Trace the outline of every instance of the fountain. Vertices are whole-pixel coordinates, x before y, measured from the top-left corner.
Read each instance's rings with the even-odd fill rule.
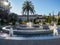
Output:
[[[16,36],[16,37],[7,37],[7,38],[2,38],[2,39],[0,39],[0,44],[5,45],[7,43],[7,45],[9,45],[10,44],[13,45],[14,44],[14,45],[17,45],[17,44],[19,45],[21,44],[24,45],[24,44],[27,45],[27,42],[28,42],[28,45],[37,45],[38,44],[38,45],[44,45],[45,44],[45,45],[59,45],[60,44],[60,36],[58,36],[56,37],[56,35],[58,35],[58,33],[57,33],[58,31],[57,31],[57,26],[54,24],[53,28],[54,27],[53,33],[55,36],[46,36],[44,37],[44,36],[42,37],[42,36],[36,36],[35,38],[33,35],[32,37],[25,37],[24,36],[22,37],[22,36],[20,36],[18,37]],[[13,31],[16,31],[14,30],[12,28],[8,30],[11,32],[9,34],[13,36]],[[34,32],[35,31],[35,33],[37,32],[35,30],[33,31],[32,29],[32,32]],[[27,33],[26,31],[28,30],[24,30],[24,32],[26,32]],[[44,32],[44,30],[42,32]],[[40,31],[38,31],[40,33]],[[6,37],[6,35],[4,35]],[[2,44],[1,42],[3,42]],[[29,31],[28,32],[29,33]],[[7,29],[6,29],[7,30]],[[13,31],[12,31],[13,30]],[[17,31],[17,30],[16,30]],[[51,31],[51,30],[50,30]],[[19,32],[19,31],[18,31]],[[31,33],[31,32],[30,33]],[[36,34],[35,34],[36,35]],[[30,36],[30,35],[29,35]],[[33,42],[33,43],[32,43]],[[41,43],[40,43],[41,42]]]
[[[28,22],[26,25],[28,26],[24,27],[20,27],[19,29],[15,28],[17,29],[12,29],[14,28],[10,26],[10,29],[9,26],[6,26],[1,29],[8,31],[9,31],[9,35],[11,36],[15,35],[13,34],[14,32],[25,35],[29,35],[33,34],[31,35],[40,34],[48,34],[52,33],[52,30],[47,29],[49,30],[45,29],[44,30],[42,24],[40,24],[40,27],[33,27],[33,26],[32,22]],[[18,26],[19,26],[19,25],[18,24]],[[36,26],[36,25],[35,24],[35,26]],[[38,26],[39,26],[39,25],[38,24]],[[17,27],[17,26],[16,25],[16,27]],[[8,27],[8,28],[7,29],[7,27]]]
[[[34,28],[31,26],[33,26],[32,22],[29,22],[25,25],[27,25],[27,28]]]
[[[13,44],[15,44],[15,45],[19,44],[19,45],[21,44],[24,45],[24,42],[25,42],[26,45],[27,45],[27,40],[30,43],[28,45],[33,45],[34,44],[35,45],[35,43],[36,43],[36,45],[38,44],[40,45],[41,44],[44,45],[46,43],[46,45],[48,45],[50,44],[53,45],[53,44],[55,45],[56,43],[57,45],[60,44],[59,41],[60,40],[60,36],[58,36],[58,30],[57,30],[57,25],[55,24],[52,26],[51,27],[53,27],[53,30],[45,30],[43,29],[42,31],[41,29],[37,30],[34,29],[34,30],[32,30],[32,26],[34,28],[33,25],[31,23],[28,23],[29,24],[29,26],[27,25],[28,27],[24,27],[29,29],[31,29],[31,30],[27,30],[25,29],[25,30],[19,30],[17,29],[16,31],[15,29],[11,28],[10,29],[7,29],[8,26],[3,27],[4,30],[8,31],[9,30],[10,37],[5,38],[5,40],[3,41],[4,43],[6,42],[6,43],[8,42],[8,44],[12,44],[13,41]],[[13,32],[17,32],[17,33],[20,33],[20,35],[14,36]],[[52,36],[50,35],[51,33],[50,31],[53,31],[53,33]],[[40,36],[42,32],[42,34],[46,34],[46,35],[42,35],[42,36]],[[48,33],[50,32],[50,34],[47,34]],[[24,35],[21,35],[21,34],[24,34]],[[6,37],[6,35],[3,36]],[[38,42],[41,42],[41,43],[38,43]],[[28,35],[29,37],[27,37]],[[24,40],[24,42],[22,40]],[[35,42],[34,40],[36,40]],[[34,43],[32,44],[32,42]],[[27,34],[25,35],[25,34]],[[35,34],[33,35],[33,34]],[[37,36],[37,35],[39,35]],[[53,36],[53,35],[55,35]],[[57,40],[57,39],[59,39]],[[32,41],[30,42],[30,41]],[[56,42],[56,41],[58,41]],[[31,25],[30,25],[31,24]],[[41,28],[41,27],[40,27]],[[31,35],[32,35],[32,36]],[[4,38],[3,39],[4,39]],[[6,40],[7,39],[7,40]],[[6,41],[5,41],[6,40]],[[7,40],[8,40],[8,41]],[[56,41],[55,40],[56,40]],[[5,41],[5,42],[4,41]],[[6,42],[7,41],[7,42]],[[37,43],[36,43],[37,42]],[[43,43],[44,42],[44,43]],[[48,42],[48,43],[47,43]]]
[[[42,29],[43,29],[42,23],[39,23],[39,28]]]

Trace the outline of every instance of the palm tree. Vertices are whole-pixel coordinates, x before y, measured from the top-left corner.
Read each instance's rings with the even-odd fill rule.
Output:
[[[58,16],[57,20],[57,24],[60,24],[60,11],[59,11],[57,16]]]
[[[35,10],[34,11],[34,6],[31,1],[28,1],[26,0],[23,5],[22,10],[23,14],[27,14],[27,20],[29,23],[29,13],[34,14]]]

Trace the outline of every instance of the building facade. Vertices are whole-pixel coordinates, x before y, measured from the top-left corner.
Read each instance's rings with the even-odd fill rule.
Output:
[[[39,21],[41,22],[47,20],[45,19],[44,19],[42,15],[29,15],[29,20],[33,21],[35,19],[38,17],[39,17]],[[20,15],[18,16],[20,20],[21,18],[23,21],[27,21],[27,15]]]

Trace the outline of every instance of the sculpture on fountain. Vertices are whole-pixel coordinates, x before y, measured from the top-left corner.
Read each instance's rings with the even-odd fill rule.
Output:
[[[27,25],[27,28],[33,28],[33,23],[31,22],[29,22],[25,25]]]
[[[58,32],[57,28],[58,28],[56,24],[54,24],[53,34],[54,36],[58,36]]]
[[[57,31],[58,27],[57,26],[53,21],[49,27],[51,31],[52,30],[53,30],[53,34],[54,36],[58,36],[58,29]]]
[[[10,28],[9,33],[10,36],[13,36],[13,28]]]
[[[39,28],[43,29],[43,24],[41,23],[39,23]]]

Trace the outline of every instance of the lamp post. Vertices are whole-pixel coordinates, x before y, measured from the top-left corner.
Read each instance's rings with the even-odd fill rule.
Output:
[[[6,22],[8,22],[8,19],[7,19],[9,11],[9,2],[5,1],[3,1],[3,5],[4,11],[4,22],[7,24]]]
[[[8,6],[9,3],[5,1],[2,3],[6,6]]]
[[[4,10],[8,10],[6,9],[10,7],[7,6],[9,6],[9,2],[4,1],[3,3],[4,9]]]
[[[11,8],[12,8],[10,4],[10,2],[4,1],[3,0],[3,4],[4,10],[5,10],[9,13]]]

